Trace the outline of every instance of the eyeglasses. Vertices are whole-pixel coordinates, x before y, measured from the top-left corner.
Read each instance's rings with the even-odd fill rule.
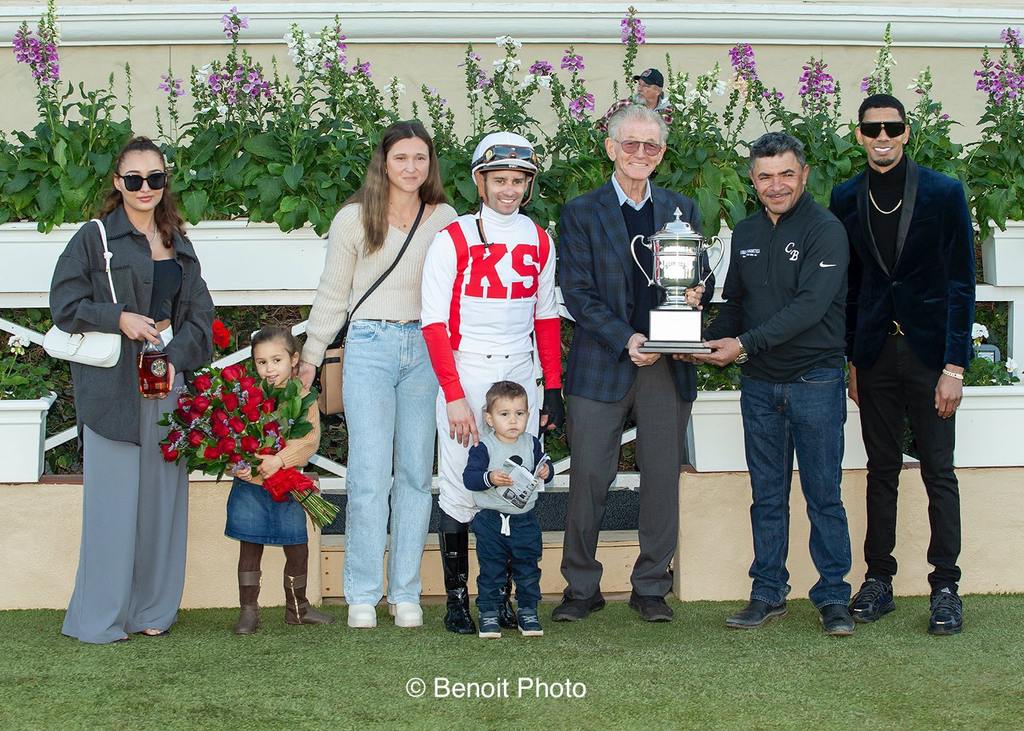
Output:
[[[140,191],[144,180],[149,185],[150,190],[159,190],[164,188],[167,184],[168,174],[164,171],[152,173],[145,177],[137,174],[130,174],[124,175],[116,174],[124,183],[126,190],[133,192]]]
[[[887,121],[883,122],[860,122],[859,127],[863,135],[873,139],[878,137],[884,128],[887,134],[891,138],[895,138],[903,135],[906,130],[906,123],[902,121]]]
[[[634,140],[626,140],[622,141],[616,140],[624,152],[628,154],[636,154],[642,145],[645,153],[650,156],[658,155],[663,149],[662,145],[650,142],[642,142]]]
[[[507,144],[496,144],[486,149],[481,158],[473,162],[472,166],[503,160],[521,160],[536,164],[534,150],[530,147]]]

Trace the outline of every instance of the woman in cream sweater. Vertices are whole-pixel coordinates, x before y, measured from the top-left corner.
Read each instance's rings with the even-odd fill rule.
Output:
[[[434,411],[438,386],[420,330],[420,293],[424,257],[435,235],[457,217],[446,201],[432,140],[418,120],[390,125],[372,156],[362,188],[348,200],[332,221],[325,265],[311,309],[299,373],[304,384],[310,384],[326,350],[362,296],[395,261],[418,216],[420,221],[398,265],[357,309],[348,329],[343,375],[343,393],[349,441],[347,475],[346,549],[344,581],[349,627],[376,627],[376,606],[383,595],[383,558],[388,536],[390,494],[390,548],[388,564],[388,601],[397,626],[414,627],[422,625],[420,564],[430,516],[435,426]]]

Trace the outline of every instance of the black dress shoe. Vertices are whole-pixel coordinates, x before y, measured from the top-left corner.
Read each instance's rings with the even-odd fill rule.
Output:
[[[932,595],[930,605],[930,616],[928,632],[933,635],[949,635],[961,633],[963,626],[962,611],[962,602],[953,588],[945,587]]]
[[[672,621],[673,617],[673,611],[667,604],[664,597],[640,595],[633,591],[630,596],[629,605],[632,609],[637,610],[644,621],[651,622],[665,622]]]
[[[895,609],[892,586],[891,584],[876,578],[868,578],[851,600],[849,607],[851,615],[856,622],[863,623],[873,622]]]
[[[849,610],[845,604],[831,604],[820,607],[820,620],[825,634],[831,636],[848,636],[853,634],[855,627],[853,618]]]
[[[751,599],[746,607],[726,619],[726,626],[735,629],[751,629],[759,627],[771,620],[785,617],[788,612],[785,600],[775,606],[761,600]]]
[[[574,599],[566,595],[560,605],[552,611],[552,620],[557,621],[580,621],[587,617],[590,613],[604,608],[605,602],[601,593],[597,592],[592,597],[581,599]]]

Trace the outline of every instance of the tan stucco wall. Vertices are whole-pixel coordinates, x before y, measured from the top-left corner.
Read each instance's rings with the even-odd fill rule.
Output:
[[[681,481],[679,550],[677,555],[676,594],[683,600],[702,599],[719,600],[745,598],[751,589],[747,572],[753,557],[749,514],[750,490],[748,473],[685,473]],[[961,591],[965,593],[1024,592],[1024,577],[1019,558],[1024,552],[1024,468],[958,469],[962,514]],[[897,546],[894,554],[900,568],[893,585],[897,595],[928,594],[926,553],[929,537],[926,496],[919,469],[905,469],[901,475],[898,510]],[[798,476],[794,475],[791,499],[790,548],[788,566],[793,597],[804,597],[818,578],[808,553],[809,525]],[[856,590],[864,576],[863,545],[866,523],[866,470],[843,471],[843,500],[848,515],[854,564],[848,580]]]
[[[0,609],[45,608],[65,608],[72,592],[77,565],[81,532],[81,484],[22,484],[0,486]],[[230,483],[194,482],[189,487],[189,533],[183,608],[238,606],[237,578],[238,542],[224,537],[225,509]],[[267,546],[262,560],[263,584],[259,602],[265,606],[283,605],[283,550]],[[320,601],[320,535],[307,525],[310,539],[307,596],[314,604]]]
[[[116,75],[115,92],[125,101],[123,63],[132,65],[135,131],[155,135],[155,107],[165,102],[156,87],[169,65],[177,78],[188,78],[189,68],[226,55],[226,46],[192,45],[152,45],[148,46],[65,47],[61,51],[63,77],[85,82],[87,88],[105,87],[110,73]],[[464,132],[467,125],[463,71],[459,66],[465,46],[458,44],[360,44],[352,38],[348,56],[372,61],[375,80],[381,85],[396,74],[407,88],[403,113],[410,113],[412,100],[420,100],[419,90],[423,83],[437,88],[451,103]],[[977,48],[900,48],[895,49],[894,91],[911,108],[917,97],[905,88],[924,66],[931,66],[935,82],[934,96],[944,103],[946,111],[965,126],[954,131],[959,142],[976,138],[974,127],[983,109],[984,95],[975,91],[974,71],[981,53]],[[785,93],[792,108],[798,108],[797,83],[803,63],[811,56],[823,57],[842,86],[845,112],[852,120],[861,97],[859,80],[872,69],[876,48],[861,46],[800,46],[754,45],[761,78]],[[16,64],[12,53],[6,49],[0,55],[0,98],[6,99],[0,130],[29,129],[37,123],[34,99],[34,86],[26,67]],[[697,75],[720,63],[724,80],[730,71],[727,45],[649,45],[642,48],[637,63],[637,71],[652,65],[665,70],[665,53],[671,54],[673,69]],[[576,50],[585,57],[587,87],[595,95],[598,114],[612,102],[612,80],[622,81],[622,45],[578,44]],[[520,53],[524,69],[537,59],[545,59],[557,66],[567,44],[526,44]],[[269,70],[271,58],[276,55],[283,73],[295,74],[283,44],[251,45],[247,50]],[[499,49],[491,43],[478,46],[487,68],[498,56]],[[544,124],[552,119],[543,93],[533,111]],[[182,117],[190,116],[190,96],[183,97]],[[764,130],[758,123],[749,128],[752,137]]]

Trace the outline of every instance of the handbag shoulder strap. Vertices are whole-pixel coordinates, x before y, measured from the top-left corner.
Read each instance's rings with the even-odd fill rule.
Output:
[[[346,322],[351,321],[352,317],[356,310],[379,286],[391,273],[397,266],[408,247],[417,229],[423,215],[426,205],[422,200],[415,220],[398,254],[395,259],[389,267],[374,283],[363,295],[356,304],[349,312],[348,318]]]
[[[97,224],[99,231],[104,252],[103,257],[104,257],[105,271],[107,275],[113,302],[117,303],[116,295],[113,284],[110,262],[112,258],[112,254],[109,250],[107,242],[107,238],[103,222],[99,218],[90,219]]]

